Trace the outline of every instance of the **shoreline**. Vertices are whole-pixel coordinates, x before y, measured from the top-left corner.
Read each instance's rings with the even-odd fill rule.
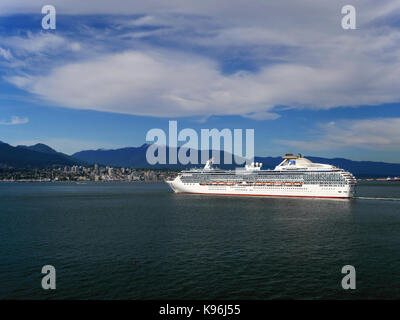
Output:
[[[119,183],[123,182],[128,183],[163,183],[166,181],[132,181],[120,180],[100,181],[95,181],[91,180],[85,181],[64,181],[44,180],[0,180],[0,183],[72,183],[77,184],[98,183]]]

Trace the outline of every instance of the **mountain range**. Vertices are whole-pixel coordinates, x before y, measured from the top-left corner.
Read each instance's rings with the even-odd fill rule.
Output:
[[[0,167],[29,168],[39,168],[55,166],[89,165],[94,163],[116,167],[151,168],[170,168],[181,169],[195,166],[190,164],[186,165],[179,164],[175,165],[150,165],[146,159],[146,152],[149,145],[145,144],[139,147],[131,147],[112,150],[106,150],[102,149],[94,150],[86,150],[75,153],[70,156],[57,151],[46,145],[41,143],[30,146],[25,146],[21,145],[14,147],[6,143],[0,141]],[[400,164],[369,161],[357,161],[341,158],[332,158],[334,159],[310,156],[305,156],[313,162],[330,164],[349,171],[358,177],[375,177],[400,176]],[[282,161],[282,157],[255,157],[254,161],[263,163],[263,168],[273,169],[278,164]],[[236,165],[221,163],[220,168],[233,169]],[[198,159],[201,159],[201,152],[197,150],[198,154]],[[223,152],[220,152],[220,157],[223,163]],[[169,151],[167,146],[167,161]]]
[[[53,166],[61,166],[66,165],[70,166],[75,165],[82,165],[86,162],[71,157],[71,156],[58,152],[44,144],[38,144],[30,146],[24,146],[20,145],[15,147],[0,141],[0,167],[29,168],[43,168]]]
[[[75,153],[71,157],[90,163],[96,163],[106,165],[121,167],[152,168],[171,168],[180,169],[194,166],[192,165],[150,165],[146,160],[146,152],[149,145],[145,144],[139,147],[124,148],[113,150],[88,150]],[[310,156],[304,156],[313,162],[329,164],[339,167],[351,172],[358,177],[377,177],[400,176],[400,164],[369,161],[357,161],[341,158],[332,158],[334,159]],[[282,157],[260,157],[256,156],[254,161],[263,163],[263,168],[272,169],[282,161]],[[237,166],[234,164],[222,164],[218,166],[225,169],[233,169]],[[220,158],[223,163],[223,152],[220,152]],[[168,161],[169,147],[166,148],[167,159]],[[198,151],[198,159],[201,159],[201,151]],[[202,166],[197,164],[197,167]]]

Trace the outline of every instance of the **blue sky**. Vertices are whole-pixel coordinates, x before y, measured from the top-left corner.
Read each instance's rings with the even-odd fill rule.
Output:
[[[51,1],[57,11],[57,29],[49,31],[41,29],[41,1],[4,1],[0,6],[0,140],[15,145],[42,142],[68,154],[85,149],[112,148],[143,145],[148,129],[157,128],[168,129],[168,120],[178,120],[178,129],[227,128],[255,129],[255,154],[262,156],[275,156],[290,152],[319,156],[400,162],[400,29],[399,22],[400,4],[394,1],[354,1],[357,12],[357,30],[341,29],[341,7],[347,2],[283,1],[172,1],[96,1],[96,7],[89,1]]]

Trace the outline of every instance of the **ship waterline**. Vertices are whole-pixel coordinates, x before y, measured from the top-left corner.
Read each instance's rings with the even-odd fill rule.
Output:
[[[174,180],[166,181],[175,193],[187,193],[221,195],[279,197],[335,198],[342,199],[352,198],[355,193],[356,180],[351,173],[331,165],[325,164],[313,163],[300,155],[296,156],[288,154],[283,157],[283,161],[272,170],[261,170],[262,163],[254,163],[247,165],[242,169],[236,170],[221,170],[212,168],[213,159],[209,160],[203,169],[194,169],[181,172]]]

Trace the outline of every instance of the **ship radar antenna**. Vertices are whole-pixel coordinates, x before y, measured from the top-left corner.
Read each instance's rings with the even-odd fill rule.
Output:
[[[207,160],[206,165],[205,163],[204,169],[211,169],[212,167],[213,162],[217,159],[214,158],[210,158],[212,159]]]

